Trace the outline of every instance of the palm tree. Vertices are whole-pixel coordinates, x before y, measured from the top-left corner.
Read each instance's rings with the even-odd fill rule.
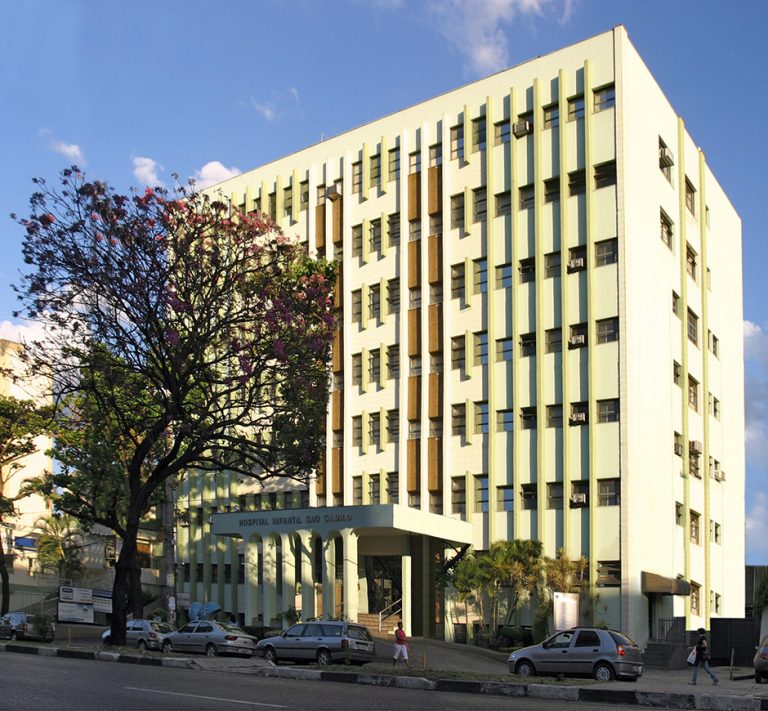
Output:
[[[48,516],[41,517],[35,522],[35,527],[39,533],[37,543],[38,565],[43,572],[56,571],[61,579],[72,579],[80,575],[83,570],[83,565],[79,558],[79,532],[76,528],[75,522],[70,516],[53,514]]]

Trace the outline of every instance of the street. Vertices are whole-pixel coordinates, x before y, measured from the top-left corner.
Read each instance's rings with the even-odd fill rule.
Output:
[[[44,711],[48,709],[80,711],[154,711],[254,710],[287,709],[294,711],[319,711],[397,709],[401,711],[460,711],[505,709],[540,711],[573,709],[573,703],[552,701],[411,690],[319,682],[261,678],[250,675],[186,670],[14,654],[3,654],[0,681],[0,711]],[[631,708],[614,704],[594,704],[578,703],[579,711]]]

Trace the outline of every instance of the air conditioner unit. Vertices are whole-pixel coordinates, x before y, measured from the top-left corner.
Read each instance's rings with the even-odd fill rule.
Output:
[[[667,146],[659,148],[659,159],[660,165],[666,167],[670,167],[674,165],[674,157],[672,152]]]
[[[585,423],[587,420],[587,413],[583,412],[577,412],[570,415],[569,420],[572,423]]]
[[[576,493],[571,495],[570,500],[571,504],[576,505],[586,505],[587,497],[586,493]]]
[[[512,132],[516,138],[520,138],[531,133],[532,129],[531,123],[527,120],[520,120],[513,124]]]
[[[586,335],[581,334],[579,335],[571,336],[569,339],[569,346],[574,347],[581,346],[585,345],[586,341]]]
[[[703,446],[701,442],[697,441],[691,440],[689,444],[689,453],[698,455],[703,453]]]
[[[725,479],[725,474],[723,470],[715,470],[714,473],[714,479],[718,481],[724,481]]]
[[[568,269],[571,271],[583,270],[585,267],[585,257],[572,258],[574,259],[569,260],[568,265]]]
[[[675,443],[674,446],[674,453],[678,456],[683,456],[683,445],[680,443]]]
[[[340,187],[340,186],[335,185],[326,189],[326,198],[332,201],[339,199],[343,196]]]

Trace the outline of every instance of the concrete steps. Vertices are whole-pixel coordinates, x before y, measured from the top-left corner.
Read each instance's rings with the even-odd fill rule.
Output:
[[[392,638],[393,635],[399,621],[401,621],[401,616],[397,614],[388,617],[383,620],[381,632],[378,628],[379,622],[379,617],[378,613],[359,613],[357,619],[358,623],[366,626],[370,632],[372,636],[382,638]]]

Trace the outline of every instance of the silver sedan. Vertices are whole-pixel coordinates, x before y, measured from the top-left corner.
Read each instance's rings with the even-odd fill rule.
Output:
[[[257,639],[234,625],[209,620],[189,622],[178,630],[167,635],[163,642],[162,652],[193,652],[204,653],[209,656],[228,653],[249,656],[253,654],[256,647]]]

